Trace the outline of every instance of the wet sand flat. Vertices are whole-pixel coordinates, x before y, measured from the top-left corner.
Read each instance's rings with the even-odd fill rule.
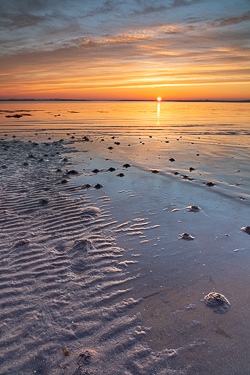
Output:
[[[141,136],[101,132],[86,133],[85,129],[52,131],[21,131],[17,128],[2,133],[0,142],[1,170],[1,210],[0,214],[1,232],[1,367],[4,374],[145,374],[248,374],[249,366],[248,316],[249,300],[248,282],[249,268],[249,233],[240,229],[249,226],[249,194],[245,169],[249,152],[246,146],[239,148],[201,141],[191,133],[188,137],[142,132]],[[219,314],[207,307],[204,298],[211,292],[222,294],[230,304],[230,308]]]

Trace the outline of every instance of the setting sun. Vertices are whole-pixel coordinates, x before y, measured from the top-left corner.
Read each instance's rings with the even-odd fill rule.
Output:
[[[163,100],[162,99],[161,97],[157,97],[157,101],[159,102]]]

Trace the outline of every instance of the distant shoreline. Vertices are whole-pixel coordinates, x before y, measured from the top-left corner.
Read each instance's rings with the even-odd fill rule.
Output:
[[[52,99],[19,99],[12,98],[8,99],[0,99],[0,102],[12,102],[10,101],[21,102],[23,101],[28,102],[63,102],[67,101],[78,102],[132,102],[157,102],[157,100],[155,99],[147,99],[149,100],[143,99],[58,99],[60,98]],[[225,103],[250,103],[250,99],[246,100],[219,100],[207,99],[203,100],[193,99],[195,100],[179,99],[169,100],[165,99],[167,100],[162,100],[162,102],[200,102],[204,103],[208,102],[208,103],[212,102]]]

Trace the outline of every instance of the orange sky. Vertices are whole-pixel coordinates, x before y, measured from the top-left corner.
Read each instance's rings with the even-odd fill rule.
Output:
[[[159,96],[166,100],[181,99],[222,99],[245,100],[250,99],[250,8],[248,0],[233,1],[195,0],[157,0],[153,1],[129,0],[123,2],[107,0],[95,0],[83,2],[76,0],[73,6],[67,2],[63,3],[58,0],[48,3],[41,0],[26,1],[20,7],[20,0],[3,0],[0,4],[1,37],[0,42],[0,78],[1,88],[0,99],[17,98],[125,99],[154,99]]]

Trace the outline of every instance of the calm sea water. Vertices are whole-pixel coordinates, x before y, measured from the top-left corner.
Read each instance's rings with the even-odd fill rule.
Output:
[[[197,170],[191,175],[201,182],[205,179],[210,180],[222,186],[220,190],[237,197],[249,198],[249,189],[250,183],[249,170],[250,150],[249,146],[250,132],[250,103],[172,102],[86,102],[68,101],[58,102],[54,101],[24,102],[0,102],[0,137],[6,139],[15,135],[19,139],[45,140],[49,137],[53,140],[59,139],[63,136],[68,134],[96,136],[110,136],[129,137],[136,147],[129,149],[128,155],[134,158],[141,167],[159,168],[165,173],[177,171],[186,175],[189,167],[193,167]],[[136,140],[148,141],[149,137],[160,142],[150,144],[150,154],[145,165],[145,159],[140,157],[141,152],[136,145]],[[173,156],[180,164],[174,163],[170,166],[165,163],[168,156]],[[19,113],[21,118],[8,117]],[[169,142],[166,149],[165,141]],[[163,157],[159,160],[158,153]],[[177,144],[176,139],[182,141]],[[199,159],[195,156],[199,153]]]
[[[12,130],[16,132],[23,130],[44,130],[57,132],[67,129],[71,131],[85,131],[92,134],[100,132],[104,134],[130,134],[137,135],[148,134],[160,136],[169,135],[202,136],[204,140],[219,141],[229,145],[243,145],[248,146],[248,135],[250,135],[250,103],[199,103],[177,102],[77,102],[72,101],[56,102],[44,102],[0,102],[1,120],[0,131]],[[13,115],[4,111],[14,111],[24,116],[18,119],[12,117],[6,118],[6,115]]]

